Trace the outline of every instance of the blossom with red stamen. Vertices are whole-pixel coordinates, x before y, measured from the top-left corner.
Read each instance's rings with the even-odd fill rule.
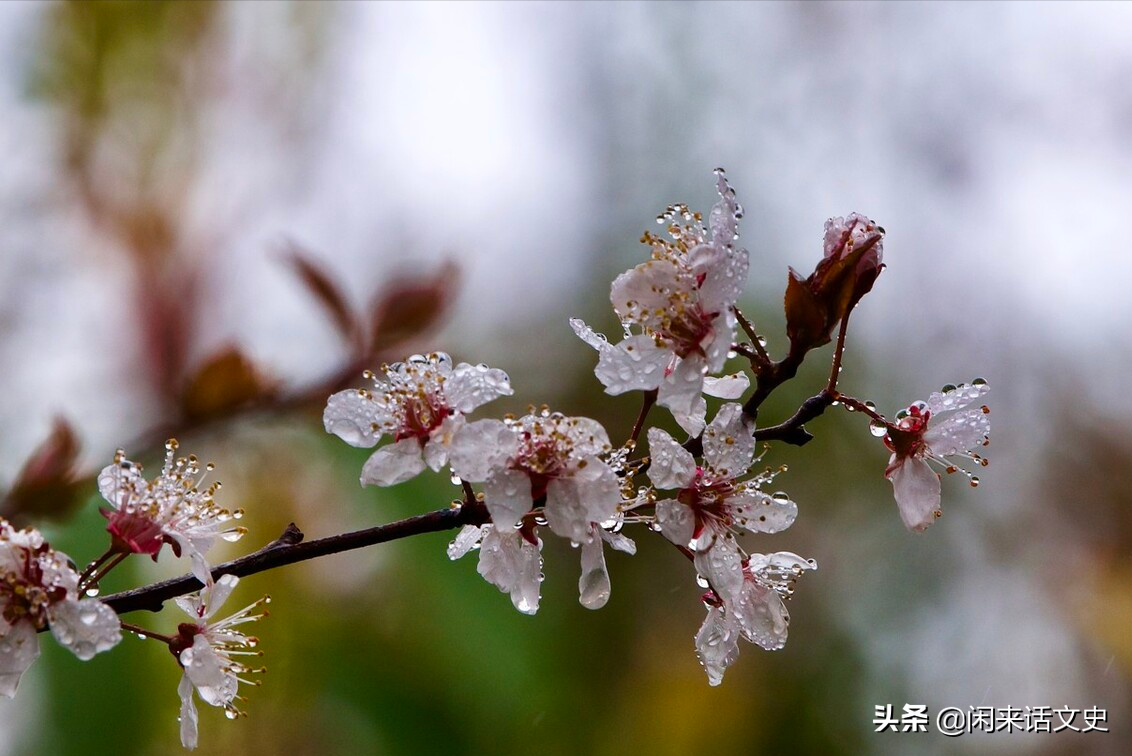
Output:
[[[367,377],[373,380],[376,389],[350,389],[331,395],[324,413],[324,428],[355,447],[372,448],[387,434],[395,441],[376,450],[363,467],[361,481],[363,485],[389,486],[411,479],[428,467],[437,471],[447,463],[451,441],[465,422],[463,415],[498,397],[512,394],[508,376],[502,370],[464,363],[453,366],[451,358],[445,353],[433,353],[426,356],[414,355],[404,362],[383,366],[381,377],[367,371]]]
[[[689,548],[694,554],[696,567],[720,595],[732,598],[742,585],[742,554],[732,531],[738,529],[763,533],[774,533],[789,527],[797,515],[797,506],[783,495],[768,495],[759,489],[774,476],[766,473],[741,482],[754,459],[754,425],[744,416],[740,404],[730,403],[722,406],[703,434],[704,466],[697,466],[694,457],[662,429],[650,428],[648,434],[650,457],[649,477],[657,489],[678,489],[677,497],[656,502],[656,521],[662,533],[677,545]]]
[[[912,531],[921,532],[940,515],[940,474],[927,463],[933,462],[948,473],[962,470],[945,458],[953,456],[965,457],[984,467],[988,460],[972,450],[989,443],[989,407],[963,409],[990,390],[985,380],[977,379],[970,384],[949,385],[939,392],[932,393],[926,402],[916,402],[897,414],[895,423],[880,427],[886,444],[892,453],[884,474],[893,484],[895,498],[904,524]],[[963,469],[973,485],[978,485],[978,478]]]

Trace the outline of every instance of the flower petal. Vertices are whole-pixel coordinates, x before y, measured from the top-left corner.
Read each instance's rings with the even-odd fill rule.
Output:
[[[428,467],[434,471],[438,471],[447,464],[451,446],[458,432],[467,424],[463,415],[457,414],[445,418],[440,425],[430,433],[429,438],[423,448],[423,458]]]
[[[936,519],[940,503],[940,477],[923,460],[915,458],[906,458],[893,469],[887,476],[893,483],[895,497],[902,520],[908,529],[917,532],[921,532]]]
[[[700,303],[705,311],[721,313],[729,311],[738,299],[747,283],[749,264],[749,255],[746,249],[731,249],[708,245],[701,245],[690,251],[688,261],[698,281],[702,276],[702,282],[699,288]]]
[[[196,634],[193,645],[181,652],[179,659],[188,677],[204,702],[213,706],[223,706],[231,702],[236,696],[238,681],[236,675],[229,670],[225,659],[212,647],[204,634]]]
[[[473,525],[465,525],[449,545],[447,551],[448,556],[450,560],[459,559],[472,550],[478,548],[486,532],[491,527],[487,525],[479,526]]]
[[[32,622],[25,619],[17,621],[14,625],[10,625],[0,616],[0,696],[13,699],[22,675],[39,655],[38,635]]]
[[[388,444],[378,449],[367,461],[363,467],[360,479],[363,485],[391,486],[411,479],[424,470],[425,466],[420,441],[415,437],[407,437],[392,444]]]
[[[721,608],[709,607],[707,615],[695,638],[696,653],[708,677],[710,685],[715,686],[721,684],[726,668],[736,660],[739,654],[738,643],[740,629],[736,621]]]
[[[520,523],[521,519],[531,508],[533,503],[530,476],[522,471],[509,469],[493,470],[484,482],[484,502],[497,529],[502,530],[515,529]]]
[[[542,580],[541,539],[537,547],[527,542],[519,532],[514,530],[503,530],[493,527],[483,537],[477,570],[486,580],[510,595],[514,606],[520,612],[533,615],[538,611],[540,585]]]
[[[611,585],[605,562],[602,538],[594,535],[587,541],[583,541],[581,547],[581,566],[582,570],[579,582],[579,598],[581,605],[589,609],[600,609],[606,604],[611,594]]]
[[[88,598],[80,600],[67,599],[54,603],[49,610],[49,621],[51,632],[59,643],[73,652],[80,660],[88,661],[98,653],[110,650],[121,640],[121,625],[118,615],[109,606],[96,599]]]
[[[500,420],[485,419],[467,424],[457,432],[451,443],[449,451],[449,463],[452,469],[459,477],[472,482],[481,482],[485,480],[493,468],[501,467],[518,449],[518,437]]]
[[[704,370],[704,358],[697,354],[692,354],[678,362],[672,371],[666,375],[659,387],[657,403],[669,409],[681,428],[694,437],[703,431],[705,423],[706,403],[701,394],[703,386]]]
[[[127,460],[106,466],[98,475],[97,482],[99,490],[103,497],[117,509],[122,509],[130,501],[141,497],[146,488],[146,482],[143,477],[139,466]]]
[[[748,579],[736,601],[731,605],[745,638],[766,650],[778,650],[784,647],[788,637],[789,614],[779,594],[754,580]]]
[[[444,392],[449,406],[464,413],[468,413],[488,402],[496,398],[513,394],[507,373],[502,370],[489,368],[485,365],[472,365],[465,363],[460,363],[444,383]]]
[[[374,400],[369,392],[356,389],[349,389],[333,394],[329,399],[323,415],[325,429],[355,447],[368,448],[377,444],[382,435],[382,431],[376,428],[391,420],[379,403]]]
[[[604,522],[615,516],[620,499],[620,481],[616,474],[604,463],[592,456],[585,467],[578,470],[572,477],[552,480],[548,485],[545,512],[548,525],[554,533],[577,543],[586,542],[590,537],[590,524]]]
[[[676,442],[666,431],[652,426],[647,433],[650,460],[649,477],[655,487],[662,489],[682,489],[690,485],[695,477],[696,465],[693,455]]]
[[[662,534],[677,546],[688,547],[694,533],[694,518],[691,509],[673,498],[656,502],[655,509],[656,522]]]
[[[198,716],[193,697],[193,685],[187,674],[182,675],[178,688],[178,694],[181,698],[180,723],[180,738],[183,747],[190,750],[195,749],[198,741]]]
[[[635,390],[652,390],[658,387],[663,379],[665,369],[673,359],[673,352],[662,346],[658,346],[654,338],[646,334],[640,334],[624,339],[616,345],[606,344],[599,350],[599,360],[594,373],[610,395],[617,395]]]
[[[956,413],[944,419],[937,425],[930,425],[923,437],[923,441],[929,448],[933,456],[945,456],[963,453],[977,448],[983,444],[990,432],[989,416],[979,409],[968,409]]]
[[[645,326],[658,318],[657,313],[665,313],[671,305],[673,298],[692,286],[694,280],[686,269],[682,271],[678,263],[670,259],[651,259],[618,276],[611,285],[611,302],[618,315],[623,319],[629,318]]]
[[[984,381],[977,381],[970,384],[961,384],[952,391],[944,392],[933,392],[929,397],[927,403],[929,410],[934,414],[946,411],[962,409],[989,392],[990,386]]]
[[[755,450],[754,425],[743,415],[742,406],[734,402],[722,405],[713,420],[704,430],[703,437],[704,460],[711,469],[712,479],[716,481],[734,479],[746,473],[753,459]]]
[[[743,586],[744,578],[742,564],[742,557],[733,538],[725,536],[720,536],[697,549],[694,560],[695,565],[700,574],[708,580],[712,588],[725,602],[735,599]],[[710,537],[706,530],[701,540]]]
[[[797,505],[789,499],[772,496],[756,490],[747,490],[736,494],[726,500],[727,505],[732,511],[734,519],[737,525],[751,532],[764,533],[776,533],[786,529],[795,521],[798,512]]]
[[[739,399],[750,386],[750,380],[745,373],[740,372],[730,375],[718,377],[705,376],[703,383],[703,392],[709,396],[725,399]]]

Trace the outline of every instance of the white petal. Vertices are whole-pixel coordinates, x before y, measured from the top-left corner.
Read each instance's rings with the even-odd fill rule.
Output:
[[[710,607],[706,618],[695,638],[696,652],[701,664],[707,673],[710,685],[715,686],[721,683],[726,669],[737,659],[739,653],[738,644],[740,629],[737,623],[721,608]]]
[[[502,467],[518,448],[518,437],[502,421],[488,419],[469,423],[457,432],[451,443],[449,451],[449,463],[453,471],[464,480],[475,482],[483,482],[494,468]]]
[[[709,396],[725,399],[739,399],[750,386],[750,380],[745,373],[740,372],[730,375],[717,377],[705,376],[703,383],[703,392]]]
[[[472,550],[478,548],[489,526],[465,525],[449,545],[447,551],[448,556],[450,560],[459,559]]]
[[[121,640],[120,621],[115,611],[97,599],[89,598],[81,600],[67,599],[53,604],[49,610],[49,621],[51,632],[59,643],[73,652],[80,660],[88,661],[98,653],[110,650]]]
[[[895,497],[902,520],[908,529],[917,532],[921,532],[934,522],[940,503],[940,477],[922,459],[907,458],[887,475],[893,484]]]
[[[219,609],[228,599],[239,582],[239,578],[235,575],[229,574],[223,574],[211,587],[207,587],[201,591],[201,601],[206,608],[202,618],[207,619],[215,615]]]
[[[407,437],[392,444],[388,444],[378,449],[367,461],[363,467],[360,480],[363,485],[391,486],[411,479],[424,470],[425,466],[421,444],[416,437]]]
[[[666,368],[673,359],[673,351],[657,345],[654,338],[646,334],[639,334],[625,339],[615,345],[606,343],[599,351],[599,360],[594,373],[610,395],[616,395],[635,390],[654,390],[660,385]]]
[[[117,509],[121,509],[129,502],[141,497],[146,488],[146,482],[138,465],[126,460],[120,463],[116,463],[106,466],[98,476],[97,482],[99,490],[103,497]]]
[[[711,469],[713,481],[730,480],[741,476],[746,473],[753,459],[755,449],[754,426],[743,414],[741,406],[735,402],[722,405],[713,420],[704,431],[703,438],[704,460]]]
[[[578,318],[572,318],[568,321],[572,329],[583,341],[594,349],[600,352],[603,348],[610,345],[606,337],[596,332],[582,320]]]
[[[753,580],[747,580],[740,594],[732,605],[735,615],[739,622],[744,636],[751,642],[766,650],[778,650],[784,647],[788,637],[789,614],[779,594]]]
[[[470,365],[466,363],[460,363],[444,383],[444,392],[448,405],[464,413],[468,413],[488,402],[496,398],[513,394],[508,375],[503,370],[489,368],[485,365]]]
[[[589,539],[590,524],[604,522],[615,516],[620,499],[620,480],[608,466],[595,457],[590,457],[588,465],[576,472],[573,477],[553,480],[548,484],[545,511],[548,525],[554,533],[579,544]]]
[[[664,379],[659,388],[657,404],[669,408],[680,427],[693,436],[698,436],[705,426],[706,403],[701,394],[703,385],[704,371],[704,358],[697,354],[692,354],[678,362],[675,367]]]
[[[187,674],[183,674],[178,686],[178,694],[181,698],[180,723],[180,738],[183,747],[190,750],[195,749],[198,741],[198,716],[193,697],[193,686]]]
[[[583,541],[581,548],[581,566],[582,570],[579,584],[580,604],[589,609],[601,609],[607,602],[611,593],[611,586],[604,557],[602,541],[601,537],[591,537],[588,542]]]
[[[968,409],[956,413],[944,419],[937,425],[929,425],[929,429],[924,434],[923,439],[933,455],[940,456],[959,454],[978,448],[990,434],[990,418],[980,409]]]
[[[720,247],[730,247],[738,236],[738,220],[741,215],[741,208],[736,200],[734,191],[730,186],[722,170],[717,170],[717,190],[721,198],[711,209],[708,216],[708,226],[711,236],[713,245]]]
[[[989,392],[989,385],[985,382],[978,382],[970,384],[960,384],[955,390],[947,392],[933,392],[927,401],[928,409],[934,414],[945,411],[961,409],[967,406]]]
[[[764,533],[776,533],[791,527],[797,516],[797,505],[789,499],[777,498],[758,491],[745,491],[728,498],[727,505],[732,511],[737,525],[751,532]]]
[[[605,429],[598,421],[584,417],[570,417],[565,419],[563,429],[573,443],[572,456],[576,458],[585,458],[608,452],[611,448],[609,437]]]
[[[691,286],[694,279],[685,271],[682,276],[679,264],[669,259],[651,259],[618,276],[611,285],[611,302],[615,310],[622,318],[633,317],[640,322],[651,321],[657,312],[664,312],[670,307],[674,293],[684,291]],[[648,315],[643,321],[639,320],[641,315]]]
[[[736,334],[737,320],[732,310],[728,309],[715,316],[711,323],[711,333],[701,344],[705,354],[705,363],[709,373],[717,373],[722,370],[734,343]]]
[[[26,619],[17,621],[14,625],[9,625],[0,616],[0,696],[13,699],[22,675],[39,655],[38,635],[32,622]]]
[[[334,394],[329,398],[323,417],[325,429],[353,446],[366,448],[374,446],[381,438],[382,432],[374,428],[375,424],[379,426],[389,419],[379,404],[371,398],[371,394],[355,389],[348,389]]]
[[[658,501],[655,506],[656,522],[662,534],[672,542],[679,546],[687,547],[692,539],[695,524],[693,514],[688,507],[674,499]]]
[[[213,706],[223,706],[235,699],[238,682],[235,674],[227,670],[225,659],[215,651],[204,634],[197,634],[192,646],[182,651],[179,658],[186,674],[198,692],[202,700]]]
[[[742,588],[744,580],[741,555],[736,544],[732,538],[720,536],[708,545],[697,551],[695,555],[694,564],[701,575],[707,579],[716,593],[725,601],[734,600]],[[700,540],[708,536],[707,530]]]
[[[650,460],[649,477],[655,487],[662,489],[683,489],[692,483],[696,472],[696,464],[693,456],[662,429],[651,427],[647,433]]]
[[[697,277],[703,276],[703,281],[699,288],[701,304],[706,312],[726,312],[737,302],[747,282],[749,263],[749,255],[746,249],[730,249],[702,244],[689,252],[689,263]]]
[[[491,472],[484,482],[485,504],[492,518],[492,522],[501,530],[513,529],[519,525],[523,515],[530,511],[533,503],[530,477],[527,473],[517,470],[504,469]]]
[[[457,414],[445,418],[440,425],[430,433],[429,439],[423,447],[423,458],[428,467],[434,471],[438,471],[448,463],[449,451],[457,433],[467,424],[463,415]]]
[[[636,553],[636,546],[634,541],[623,534],[619,532],[611,532],[601,528],[599,531],[601,538],[607,542],[614,550],[633,555]]]
[[[513,604],[521,613],[535,614],[538,608],[541,579],[541,539],[537,548],[526,541],[518,531],[510,530],[503,531],[493,527],[484,535],[477,570],[486,580],[511,596]]]

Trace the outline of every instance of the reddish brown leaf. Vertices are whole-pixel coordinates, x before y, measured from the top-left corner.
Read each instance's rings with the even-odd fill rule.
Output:
[[[39,517],[58,517],[70,511],[78,501],[79,488],[76,483],[75,465],[80,447],[77,437],[69,423],[62,418],[56,418],[50,435],[28,458],[0,507],[4,516],[20,524],[32,515]]]
[[[291,266],[307,289],[324,308],[342,337],[348,343],[353,343],[359,331],[359,325],[352,309],[349,305],[344,294],[329,274],[307,256],[298,247],[292,246],[285,259]]]
[[[274,391],[273,385],[261,375],[254,364],[236,347],[229,347],[210,358],[200,369],[187,386],[182,396],[181,407],[186,418],[197,420],[221,415],[231,410],[269,397]]]
[[[447,262],[431,276],[404,277],[391,282],[385,286],[375,299],[371,309],[370,357],[386,354],[413,337],[421,335],[435,327],[447,312],[458,284],[459,272],[455,263]]]
[[[810,279],[803,279],[793,268],[789,269],[788,281],[784,299],[787,333],[792,345],[792,351],[802,354],[810,349],[820,346],[830,341],[828,322],[828,311],[823,302],[816,298],[810,284]]]

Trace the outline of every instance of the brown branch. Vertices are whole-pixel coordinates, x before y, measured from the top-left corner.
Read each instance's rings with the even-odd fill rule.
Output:
[[[292,522],[279,538],[254,553],[219,565],[211,570],[214,580],[226,574],[244,577],[291,564],[421,534],[448,530],[469,524],[483,524],[489,520],[486,509],[481,503],[439,510],[382,525],[305,542],[298,527]],[[107,596],[101,600],[119,614],[142,610],[159,611],[167,600],[199,590],[203,585],[192,574],[186,575]]]
[[[823,390],[822,392],[805,400],[793,416],[779,425],[756,429],[754,436],[757,441],[780,441],[791,444],[801,446],[809,442],[813,437],[804,427],[805,423],[818,417],[835,401],[835,395]]]

